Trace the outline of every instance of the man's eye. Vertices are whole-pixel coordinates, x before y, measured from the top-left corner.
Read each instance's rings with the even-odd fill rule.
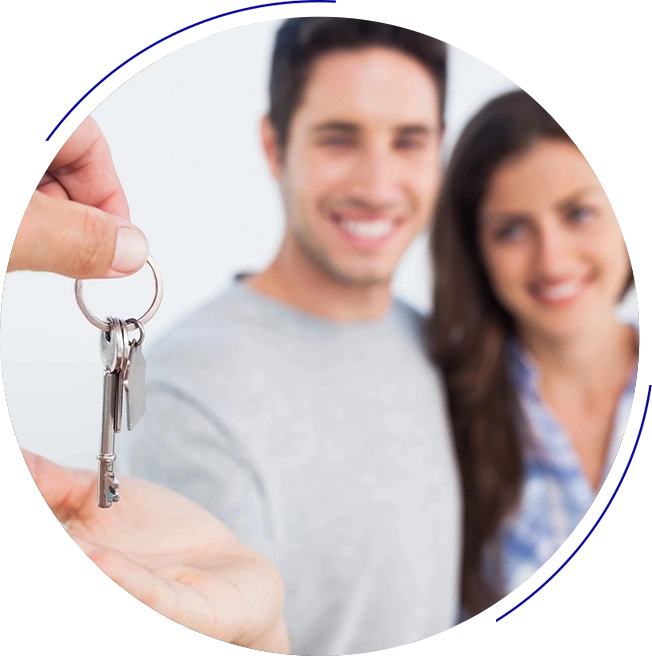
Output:
[[[397,140],[395,145],[398,149],[407,150],[416,150],[424,148],[425,143],[423,139],[411,138],[404,137]]]
[[[350,137],[340,136],[333,136],[331,137],[326,137],[321,140],[321,145],[330,146],[334,146],[338,147],[343,146],[350,146],[354,144],[354,140]]]

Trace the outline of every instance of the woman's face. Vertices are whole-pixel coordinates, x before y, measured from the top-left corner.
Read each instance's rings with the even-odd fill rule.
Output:
[[[606,195],[592,170],[580,152],[570,141],[548,139],[538,142],[527,151],[505,161],[495,170],[479,210],[479,243],[489,279],[496,296],[513,317],[522,336],[534,335],[558,339],[580,334],[606,320],[613,320],[614,310],[630,272],[629,259],[619,225]]]

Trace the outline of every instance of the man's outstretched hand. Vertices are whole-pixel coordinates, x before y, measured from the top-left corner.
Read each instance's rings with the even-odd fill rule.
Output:
[[[284,595],[280,576],[270,563],[238,542],[234,535],[212,515],[184,497],[154,484],[136,479],[120,479],[120,501],[107,510],[96,506],[96,475],[89,471],[66,469],[31,453],[23,451],[26,462],[47,504],[75,541],[94,563],[119,585],[142,602],[171,619],[196,631],[229,643],[270,652],[289,653],[289,642],[282,614]]]

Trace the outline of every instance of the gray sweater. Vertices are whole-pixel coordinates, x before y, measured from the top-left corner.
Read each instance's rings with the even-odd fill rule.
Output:
[[[131,472],[181,492],[214,513],[244,542],[276,564],[286,584],[286,615],[295,654],[323,656],[380,650],[422,639],[453,626],[457,613],[461,533],[460,492],[441,382],[422,349],[420,316],[397,300],[385,320],[343,324],[321,319],[254,292],[240,282],[177,324],[149,354],[147,411],[141,436],[132,449]]]

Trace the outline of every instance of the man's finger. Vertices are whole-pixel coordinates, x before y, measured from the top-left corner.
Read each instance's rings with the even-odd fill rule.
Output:
[[[108,144],[98,125],[92,118],[88,117],[74,132],[60,150],[48,168],[48,174],[59,182],[70,199],[88,205],[96,207],[108,213],[128,219],[129,213],[127,201],[114,166]]]
[[[52,197],[71,200],[65,188],[61,185],[59,181],[50,174],[46,172],[37,187],[38,191]]]
[[[113,216],[93,207],[54,197],[35,191],[19,228],[10,257],[8,271],[19,270],[50,271],[77,279],[119,277],[133,273],[143,266],[148,256],[148,243],[142,232],[125,219]]]

